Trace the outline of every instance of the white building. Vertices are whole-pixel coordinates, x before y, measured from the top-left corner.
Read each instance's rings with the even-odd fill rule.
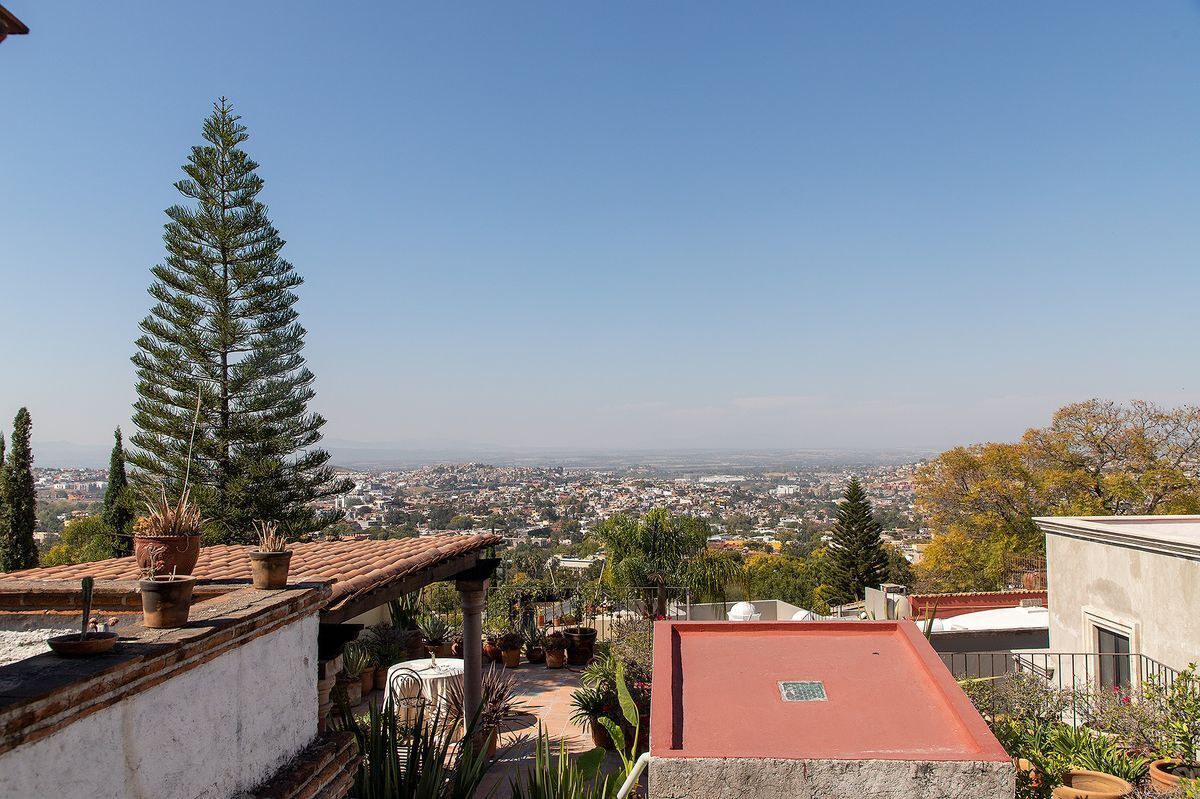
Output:
[[[1138,654],[1177,670],[1200,658],[1200,516],[1130,516],[1126,517],[1051,517],[1034,519],[1046,536],[1050,647],[1054,652],[1125,655],[1134,657],[1100,657],[1101,683],[1127,682],[1130,676],[1121,670],[1132,668],[1135,682],[1137,678]]]

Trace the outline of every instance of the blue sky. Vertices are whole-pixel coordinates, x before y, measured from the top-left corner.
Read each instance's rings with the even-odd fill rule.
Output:
[[[1195,402],[1200,234],[1200,12],[1189,2],[829,3],[297,3],[109,3],[5,1],[33,30],[0,44],[0,136],[1,416],[29,405],[39,439],[99,443],[129,418],[136,325],[149,308],[148,269],[162,258],[163,210],[177,200],[172,185],[215,97],[228,95],[247,123],[272,217],[305,281],[299,304],[328,437],[353,441],[575,447],[934,447],[1017,436],[1063,403],[1093,396]]]

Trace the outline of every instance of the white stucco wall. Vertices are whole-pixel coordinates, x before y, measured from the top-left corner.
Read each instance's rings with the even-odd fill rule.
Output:
[[[0,797],[52,797],[56,799],[225,799],[260,783],[314,739],[317,731],[317,615],[313,615],[253,640],[192,669],[78,721],[53,734],[0,755]]]
[[[1047,572],[1050,618],[1050,650],[1057,652],[1095,652],[1093,619],[1104,619],[1109,629],[1130,631],[1131,649],[1179,670],[1200,659],[1200,573],[1200,562],[1171,555],[1051,534],[1047,536]]]

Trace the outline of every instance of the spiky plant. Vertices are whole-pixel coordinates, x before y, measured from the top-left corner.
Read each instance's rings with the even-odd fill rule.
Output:
[[[160,496],[146,503],[147,515],[139,521],[138,529],[143,535],[164,536],[198,536],[202,533],[203,519],[199,507],[190,501],[190,489],[184,488],[177,503],[169,499],[165,486],[160,486]]]
[[[278,533],[278,523],[274,521],[255,520],[253,524],[259,542],[258,551],[263,552],[283,553],[287,551],[288,542],[285,536]]]

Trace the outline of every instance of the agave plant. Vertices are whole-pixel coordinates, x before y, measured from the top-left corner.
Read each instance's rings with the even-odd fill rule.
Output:
[[[419,613],[420,599],[420,592],[412,592],[389,601],[389,610],[393,626],[403,630],[417,630],[417,621]]]
[[[478,728],[485,736],[500,730],[504,724],[524,712],[524,705],[518,697],[516,683],[510,672],[492,667],[483,674],[482,683],[481,703],[478,716]],[[464,683],[460,680],[456,680],[449,685],[445,699],[445,714],[451,721],[462,721],[464,717]]]
[[[375,662],[374,656],[370,649],[365,643],[354,641],[347,644],[343,652],[343,671],[348,678],[357,678],[369,667],[373,666]]]
[[[452,626],[441,616],[435,613],[426,613],[417,618],[417,627],[427,645],[434,646],[444,645],[448,642],[453,632]]]
[[[362,758],[352,795],[359,799],[471,799],[491,766],[486,747],[473,746],[476,719],[467,724],[467,736],[460,742],[456,725],[447,723],[444,712],[439,710],[427,722],[425,706],[417,706],[411,725],[404,722],[391,705],[380,708],[372,704],[367,718],[360,722],[355,720],[348,707],[339,707],[342,727],[354,731]]]
[[[549,736],[539,723],[534,765],[526,769],[523,779],[512,779],[510,792],[512,799],[614,799],[622,784],[601,772],[605,754],[603,749],[595,748],[573,760],[569,756],[565,741],[560,741],[556,757],[552,758]]]

